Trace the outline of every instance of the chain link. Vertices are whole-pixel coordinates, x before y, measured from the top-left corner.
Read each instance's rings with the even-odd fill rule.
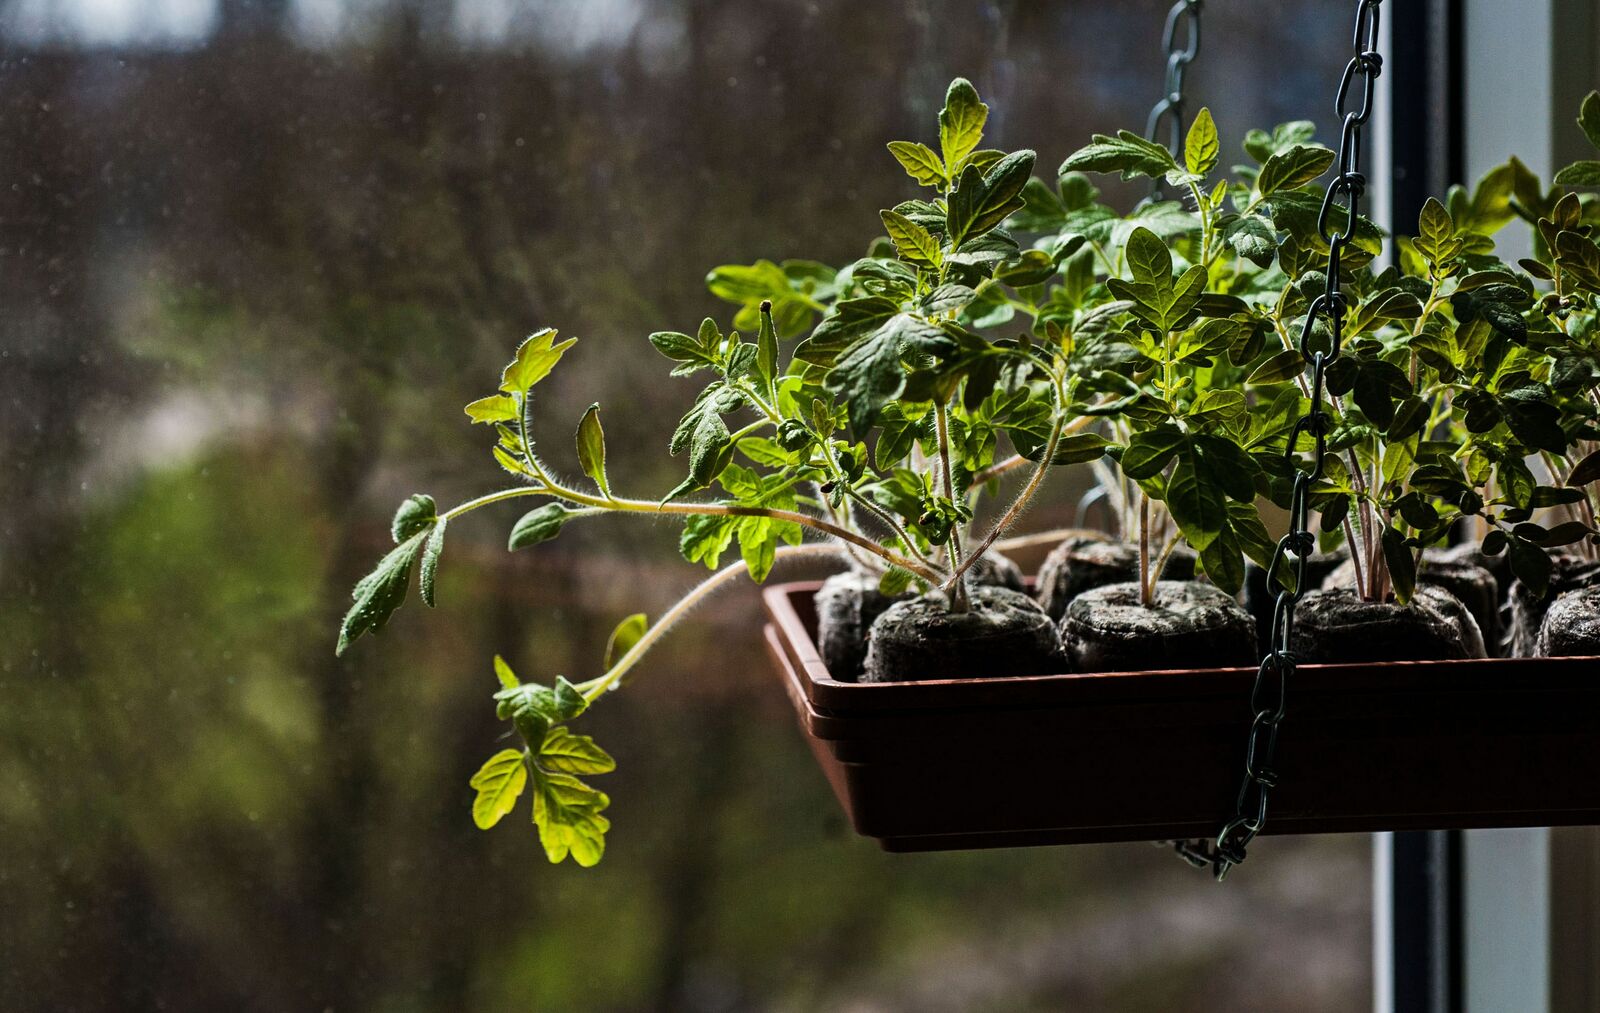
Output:
[[[1168,12],[1163,35],[1163,47],[1166,53],[1164,96],[1153,105],[1148,118],[1145,135],[1148,140],[1160,142],[1159,136],[1164,123],[1167,130],[1166,147],[1181,160],[1184,142],[1184,83],[1187,70],[1198,54],[1200,46],[1200,19],[1202,0],[1177,0]],[[1151,200],[1159,200],[1164,195],[1160,179],[1153,182]],[[1180,29],[1187,40],[1179,46]]]
[[[1344,315],[1348,304],[1340,288],[1341,258],[1353,239],[1366,180],[1361,171],[1361,131],[1373,113],[1375,85],[1383,64],[1378,48],[1380,0],[1357,0],[1352,57],[1342,75],[1334,107],[1342,122],[1334,179],[1330,182],[1318,216],[1318,232],[1329,248],[1324,289],[1307,308],[1298,346],[1309,371],[1310,411],[1297,421],[1284,450],[1295,475],[1291,495],[1288,532],[1278,542],[1265,579],[1268,589],[1279,585],[1280,570],[1292,565],[1293,576],[1276,598],[1266,654],[1257,672],[1249,701],[1253,717],[1246,743],[1244,769],[1233,815],[1214,838],[1173,842],[1176,853],[1197,868],[1210,867],[1218,881],[1245,858],[1247,848],[1266,823],[1270,790],[1278,783],[1273,761],[1286,703],[1286,690],[1296,668],[1292,648],[1295,607],[1306,588],[1308,561],[1317,544],[1309,524],[1309,490],[1323,475],[1330,418],[1323,407],[1326,370],[1342,353]],[[1310,470],[1302,470],[1296,449],[1302,436],[1309,436],[1313,444]],[[1326,348],[1315,337],[1317,320],[1327,322]],[[1357,86],[1360,100],[1358,109],[1345,108]],[[1169,16],[1169,44],[1174,20]]]

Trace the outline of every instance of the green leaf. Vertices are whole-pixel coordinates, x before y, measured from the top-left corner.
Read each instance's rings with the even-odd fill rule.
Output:
[[[606,470],[606,452],[603,428],[600,419],[600,405],[594,402],[582,417],[576,433],[576,449],[581,469],[592,479],[605,497],[611,498]]]
[[[1594,241],[1575,232],[1564,230],[1557,235],[1555,249],[1557,263],[1561,270],[1580,285],[1592,291],[1600,292],[1600,249]]]
[[[1455,234],[1455,225],[1449,212],[1439,200],[1429,197],[1419,215],[1419,234],[1416,246],[1430,261],[1437,263],[1454,255],[1450,243]]]
[[[540,748],[537,759],[538,765],[545,770],[557,773],[580,775],[604,774],[615,770],[615,760],[589,737],[570,733],[564,726],[553,726],[549,731]]]
[[[723,516],[695,515],[686,521],[679,543],[680,554],[690,563],[702,562],[713,571],[719,567],[721,555],[732,543],[737,519]]]
[[[547,773],[535,769],[533,817],[549,862],[559,863],[570,855],[581,867],[593,867],[604,856],[605,836],[611,825],[601,813],[609,804],[609,798],[571,775],[559,773]]]
[[[508,541],[508,549],[513,551],[529,547],[554,538],[559,534],[561,528],[574,514],[559,503],[547,503],[527,513],[516,522],[511,531]]]
[[[478,792],[473,804],[473,819],[478,828],[488,830],[512,810],[526,785],[528,771],[523,752],[515,749],[505,749],[491,757],[470,780],[469,785]]]
[[[1248,385],[1260,385],[1280,383],[1301,375],[1305,372],[1306,364],[1304,357],[1298,349],[1290,348],[1276,353],[1256,368],[1244,382]]]
[[[1577,122],[1592,146],[1600,150],[1600,92],[1592,91],[1586,95],[1581,104],[1579,116]]]
[[[1202,552],[1227,526],[1227,503],[1225,494],[1199,456],[1188,451],[1181,453],[1166,488],[1166,500],[1170,513],[1191,546]]]
[[[1296,145],[1286,150],[1277,152],[1270,156],[1262,167],[1256,181],[1257,191],[1263,197],[1285,190],[1295,189],[1311,182],[1323,174],[1333,163],[1336,154],[1331,150],[1320,146]]]
[[[421,599],[430,608],[435,607],[435,586],[438,563],[443,549],[444,537],[448,521],[442,517],[432,529],[425,543],[422,555],[419,574],[419,591]]]
[[[391,534],[394,542],[399,543],[418,533],[428,530],[437,520],[436,504],[432,497],[425,494],[413,494],[404,501],[398,509],[391,523]]]
[[[643,613],[637,613],[627,617],[618,624],[612,632],[606,647],[603,660],[603,669],[609,671],[615,662],[627,654],[640,639],[648,627],[647,616]]]
[[[1580,160],[1559,170],[1553,178],[1553,182],[1561,185],[1584,186],[1600,186],[1600,161],[1588,160]]]
[[[497,654],[493,659],[493,667],[498,680],[504,689],[515,689],[521,685],[520,681],[503,657]]]
[[[477,400],[465,406],[464,412],[471,418],[473,423],[515,422],[519,419],[518,401],[507,394],[497,394]]]
[[[1384,527],[1380,537],[1382,551],[1397,600],[1402,604],[1408,603],[1414,593],[1416,577],[1414,555],[1401,532],[1393,527]]]
[[[696,337],[679,332],[656,332],[649,335],[648,340],[659,352],[668,358],[684,364],[673,371],[675,375],[686,375],[702,368],[713,368],[716,364],[715,347],[708,348]]]
[[[760,308],[760,323],[757,341],[757,368],[763,383],[770,387],[777,375],[778,359],[778,339],[772,316],[770,301],[762,301]]]
[[[777,536],[773,519],[762,517],[747,517],[740,520],[736,527],[742,559],[747,567],[752,580],[759,583],[765,580],[775,562]]]
[[[1162,426],[1154,429],[1134,434],[1130,439],[1120,461],[1122,470],[1127,477],[1136,481],[1153,477],[1163,471],[1185,442],[1185,435],[1174,426]]]
[[[1580,487],[1600,479],[1600,449],[1590,453],[1580,460],[1572,469],[1565,484],[1575,487]]]
[[[1236,594],[1243,585],[1245,574],[1243,554],[1239,541],[1231,530],[1224,532],[1206,545],[1200,552],[1201,564],[1207,577],[1222,591],[1231,595]]]
[[[917,142],[896,141],[888,143],[888,149],[912,178],[920,185],[942,189],[949,184],[940,157],[925,145]]]
[[[707,274],[706,283],[710,292],[723,300],[743,305],[756,303],[763,299],[775,299],[790,294],[789,279],[780,266],[768,260],[761,260],[751,265],[720,265]]]
[[[872,334],[853,345],[838,360],[825,379],[825,387],[846,400],[851,431],[859,436],[874,423],[883,406],[900,395],[905,383],[906,373],[901,360],[910,351],[942,356],[955,350],[954,341],[945,331],[910,314],[901,313],[891,318]]]
[[[1545,550],[1521,538],[1515,538],[1510,541],[1509,563],[1513,574],[1526,585],[1536,596],[1541,597],[1547,592],[1552,568],[1551,560]]]
[[[905,593],[915,579],[915,575],[911,571],[895,566],[891,566],[884,573],[880,579],[878,592],[886,597],[893,598]]]
[[[669,499],[689,489],[709,485],[731,458],[730,432],[720,416],[742,405],[742,397],[732,388],[714,385],[704,391],[694,406],[683,418],[673,436],[668,450],[675,456],[687,449],[690,461],[690,480],[669,495]]]
[[[1011,153],[1000,160],[985,174],[981,174],[976,166],[969,165],[960,175],[957,187],[949,196],[946,215],[947,233],[952,249],[959,248],[966,240],[986,234],[1002,223],[1009,214],[1025,206],[1021,194],[1030,176],[1035,158],[1034,151],[1024,150]]]
[[[354,602],[341,625],[335,654],[342,655],[351,643],[365,633],[380,631],[395,610],[403,604],[408,589],[411,569],[423,545],[425,528],[407,538],[383,557],[372,572],[358,582],[353,591]]]
[[[902,260],[921,267],[937,270],[943,261],[943,254],[939,242],[926,228],[902,214],[892,210],[882,210],[880,215],[889,236]]]
[[[1214,121],[1208,108],[1202,107],[1196,116],[1187,134],[1185,149],[1186,167],[1190,173],[1200,176],[1208,175],[1215,166],[1220,156],[1220,142]]]
[[[506,366],[502,374],[500,389],[504,392],[526,395],[527,391],[550,373],[567,349],[575,343],[576,339],[569,339],[558,344],[554,343],[557,333],[555,329],[547,328],[536,333],[528,338],[519,346],[512,362]]]
[[[1179,169],[1170,152],[1163,146],[1124,129],[1114,137],[1096,134],[1090,144],[1071,155],[1060,166],[1058,176],[1077,171],[1085,171],[1105,173],[1120,172],[1123,179],[1142,177],[1159,178]]]
[[[964,161],[981,141],[989,107],[981,101],[977,92],[970,82],[963,78],[955,78],[948,88],[944,106],[939,115],[940,140],[944,166],[948,175],[955,176],[961,171]]]
[[[1224,235],[1227,241],[1239,256],[1262,268],[1270,264],[1278,249],[1277,233],[1271,222],[1258,215],[1252,214],[1233,219],[1225,228]]]
[[[838,301],[827,317],[820,322],[810,337],[801,342],[795,350],[794,356],[802,361],[825,367],[832,366],[838,354],[846,349],[857,338],[879,328],[900,311],[899,303],[882,295]]]

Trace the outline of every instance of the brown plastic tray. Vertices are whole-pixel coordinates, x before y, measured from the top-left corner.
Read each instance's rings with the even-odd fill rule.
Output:
[[[862,684],[831,679],[815,647],[814,581],[765,588],[766,642],[813,752],[856,830],[895,852],[1092,842],[1161,840],[1213,834],[1233,804],[1242,768],[1254,667]],[[1276,757],[1279,776],[1265,832],[1270,834],[1600,824],[1600,658],[1562,658],[1300,666],[1293,677]]]

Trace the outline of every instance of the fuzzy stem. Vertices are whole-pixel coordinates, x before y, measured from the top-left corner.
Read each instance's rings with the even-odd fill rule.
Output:
[[[741,560],[726,567],[703,580],[670,607],[606,673],[577,687],[587,701],[592,702],[613,686],[638,663],[653,645],[705,598],[747,571],[747,565]],[[805,555],[836,554],[839,547],[825,544],[811,544],[798,546],[781,546],[776,549],[775,560],[782,561]]]
[[[1065,423],[1064,414],[1067,398],[1059,376],[1052,367],[1049,373],[1056,397],[1056,414],[1050,435],[1038,464],[1025,486],[979,545],[973,549],[968,558],[945,583],[946,588],[960,581],[965,570],[986,553],[1005,530],[1014,522],[1036,493],[1055,455]]]
[[[952,612],[960,613],[967,612],[970,606],[965,583],[961,578],[967,567],[963,560],[959,525],[952,525],[949,538],[948,549],[952,575],[946,586]],[[941,476],[945,497],[953,503],[955,499],[948,433],[948,413],[946,405],[941,399],[935,403],[935,413]]]
[[[1149,537],[1149,499],[1147,495],[1140,495],[1139,541],[1139,566],[1140,604],[1148,608],[1152,603],[1152,590],[1150,576]]]

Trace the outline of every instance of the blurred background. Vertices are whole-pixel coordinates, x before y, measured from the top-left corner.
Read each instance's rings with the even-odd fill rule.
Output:
[[[676,526],[604,518],[513,558],[503,548],[515,503],[452,525],[436,612],[411,603],[385,632],[336,660],[332,648],[351,585],[383,551],[394,505],[416,490],[449,504],[496,486],[498,471],[459,406],[489,391],[518,339],[547,324],[581,340],[541,390],[538,424],[555,460],[588,402],[605,403],[615,486],[656,495],[680,474],[664,444],[697,385],[669,380],[644,335],[732,316],[702,285],[708,267],[766,257],[853,260],[880,228],[875,214],[916,190],[883,148],[888,139],[931,140],[947,80],[965,74],[992,106],[988,143],[1038,148],[1046,173],[1094,131],[1140,129],[1161,88],[1164,3],[725,0],[0,0],[0,612],[0,1009],[1034,1010],[1353,1009],[1370,997],[1369,846],[1365,837],[1264,840],[1223,888],[1145,844],[891,857],[848,831],[760,651],[755,595],[728,593],[663,647],[647,674],[584,722],[617,756],[610,851],[598,869],[547,865],[523,809],[487,835],[472,828],[467,778],[499,743],[489,658],[502,652],[526,678],[596,675],[606,632],[629,611],[657,612],[698,578],[675,554]],[[1231,153],[1247,127],[1327,114],[1348,36],[1346,4],[1211,4],[1188,93],[1213,109]],[[1060,481],[1034,525],[1070,520],[1070,495]]]

